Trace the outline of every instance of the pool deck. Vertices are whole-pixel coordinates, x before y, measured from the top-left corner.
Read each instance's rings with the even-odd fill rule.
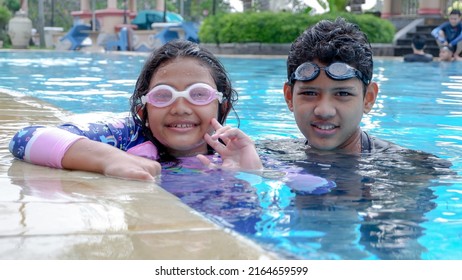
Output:
[[[62,122],[69,115],[52,106],[26,96],[14,96],[0,92],[0,259],[25,259],[34,260],[38,259],[59,260],[67,259],[156,260],[177,260],[236,259],[241,260],[276,259],[276,256],[263,250],[255,243],[229,230],[222,228],[208,220],[154,183],[115,179],[92,173],[54,169],[25,163],[14,159],[8,150],[8,143],[16,131],[25,126],[33,124],[54,125]]]

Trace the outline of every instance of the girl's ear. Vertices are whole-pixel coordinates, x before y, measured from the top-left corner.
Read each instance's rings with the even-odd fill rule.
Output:
[[[227,100],[229,99],[225,99],[223,102],[223,104],[221,106],[223,112],[227,115],[229,111],[229,103],[231,103]]]
[[[220,105],[219,103],[219,112],[217,120],[221,123],[219,124],[224,124],[229,113],[231,108],[230,103],[228,100],[229,99],[224,99]]]
[[[366,114],[370,112],[374,105],[378,94],[378,86],[376,82],[371,82],[367,87],[364,99],[364,103],[363,112]]]
[[[285,83],[283,89],[284,93],[284,97],[287,104],[289,110],[293,112],[293,97],[292,86],[287,83]]]

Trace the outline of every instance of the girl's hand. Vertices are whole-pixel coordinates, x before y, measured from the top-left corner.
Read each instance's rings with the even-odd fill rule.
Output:
[[[133,155],[127,153],[122,151],[122,153],[118,153],[112,156],[107,160],[102,173],[107,176],[112,177],[131,180],[135,180],[150,181],[155,180],[155,176],[159,175],[161,172],[161,165],[156,161],[141,157]]]
[[[222,159],[222,167],[225,168],[235,169],[258,170],[263,168],[262,164],[254,145],[253,140],[238,128],[232,128],[229,126],[222,126],[214,117],[211,121],[211,126],[215,129],[215,133],[211,136],[205,133],[204,137],[205,141],[218,153],[219,153]],[[203,155],[198,155],[199,160],[205,165],[209,166],[212,164],[208,158]],[[224,144],[218,141],[220,138]]]
[[[161,167],[159,163],[145,158],[132,155],[107,144],[87,139],[82,139],[75,142],[66,152],[62,160],[62,165],[64,169],[87,171],[99,173],[107,176],[133,180],[146,180],[150,181],[155,180],[155,177],[161,173]]]

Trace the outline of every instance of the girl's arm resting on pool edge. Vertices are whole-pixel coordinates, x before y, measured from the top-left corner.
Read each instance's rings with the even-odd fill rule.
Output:
[[[10,151],[15,157],[34,164],[56,168],[61,168],[95,172],[110,176],[140,180],[152,180],[154,176],[160,174],[161,167],[158,162],[132,155],[105,143],[90,140],[84,136],[78,135],[56,127],[48,127],[32,126],[20,130],[12,139],[9,146]]]
[[[62,164],[63,168],[74,170],[88,171],[103,174],[107,176],[127,179],[140,180],[154,180],[154,176],[160,175],[161,168],[160,164],[156,161],[133,155],[107,144],[84,138],[79,140],[72,144],[62,158]]]
[[[9,150],[15,157],[34,164],[56,168],[62,168],[61,161],[63,156],[69,147],[76,141],[85,137],[54,127],[32,126],[22,129],[14,135],[9,145]]]

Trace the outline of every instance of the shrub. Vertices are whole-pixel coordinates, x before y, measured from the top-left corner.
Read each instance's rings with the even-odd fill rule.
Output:
[[[6,27],[11,17],[11,13],[9,11],[6,7],[0,6],[0,41],[3,41],[5,47],[9,45],[9,38],[6,31]]]
[[[271,12],[261,12],[257,13],[249,12],[245,13],[238,13],[222,14],[218,16],[210,16],[204,20],[200,28],[199,33],[200,41],[204,43],[248,43],[252,42],[265,43],[290,43],[304,31],[307,27],[312,25],[323,19],[328,19],[333,20],[340,16],[351,22],[358,24],[362,31],[366,33],[371,43],[391,43],[396,29],[390,21],[369,14],[329,13],[311,16],[305,13],[297,13],[281,12],[277,13]]]

